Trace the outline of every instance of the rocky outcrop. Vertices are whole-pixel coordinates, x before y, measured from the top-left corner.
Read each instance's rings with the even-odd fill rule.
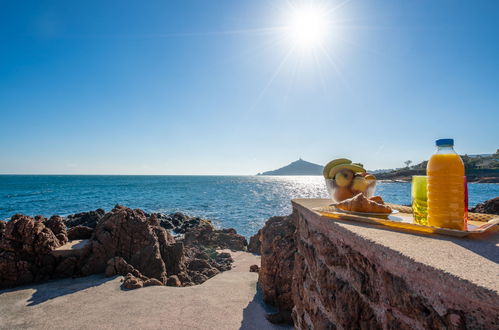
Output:
[[[77,226],[72,227],[67,231],[69,240],[88,239],[90,239],[94,231],[94,229],[93,228],[81,225],[77,225]]]
[[[0,288],[14,286],[49,279],[56,272],[56,259],[49,253],[68,241],[65,235],[65,227],[61,228],[60,224],[61,218],[52,217],[49,221],[42,217],[34,218],[17,214],[12,217],[10,221],[5,224],[2,237],[0,239]]]
[[[105,273],[109,276],[118,275],[126,276],[122,287],[129,289],[152,285],[188,286],[202,283],[208,279],[223,271],[229,270],[233,261],[229,253],[217,253],[216,248],[226,248],[236,250],[246,250],[246,239],[232,229],[218,230],[209,221],[198,218],[191,218],[177,212],[171,219],[185,233],[186,238],[179,237],[175,238],[162,226],[157,214],[147,214],[140,210],[134,210],[121,206],[117,206],[105,215],[101,209],[69,216],[66,220],[56,215],[47,220],[39,216],[34,218],[16,214],[8,223],[0,222],[0,288],[55,278],[74,276],[83,276],[98,273]],[[85,245],[76,253],[62,253],[65,248],[53,251],[68,242],[68,237],[72,240],[88,239]],[[65,230],[69,220],[70,229]]]
[[[277,216],[270,218],[261,230],[261,267],[259,273],[259,283],[262,289],[265,302],[275,306],[280,310],[278,321],[291,322],[291,311],[294,305],[291,290],[295,256],[296,252],[296,246],[294,234],[296,229],[296,215],[294,214],[286,217]]]
[[[211,221],[197,217],[190,217],[185,214],[180,212],[176,212],[168,215],[160,213],[153,213],[149,216],[155,216],[158,220],[160,222],[160,226],[177,234],[184,234],[191,229],[203,224],[207,224],[211,225]]]
[[[56,236],[59,241],[59,243],[61,246],[67,243],[68,241],[68,234],[67,232],[65,223],[62,217],[55,215],[49,218],[49,220],[45,221],[44,222],[45,226],[51,230]]]
[[[245,237],[238,234],[233,228],[217,230],[211,224],[204,223],[186,232],[184,242],[187,246],[200,245],[216,248],[225,249],[229,249],[237,251],[246,251],[247,247],[247,242]]]
[[[167,275],[166,267],[161,254],[161,250],[167,245],[173,244],[175,241],[168,232],[159,226],[159,222],[153,217],[147,218],[142,210],[134,210],[120,206],[116,206],[112,211],[108,213],[99,221],[95,230],[94,237],[83,258],[82,274],[87,275],[97,273],[101,273],[105,271],[108,260],[116,256],[120,256],[136,269],[149,278],[155,278],[159,280],[163,283],[166,283]]]
[[[0,220],[0,241],[3,236],[5,229],[7,223],[4,221]]]
[[[497,198],[494,198],[478,204],[473,208],[469,211],[476,213],[481,213],[494,214],[499,215],[499,197],[495,197]]]
[[[251,236],[249,241],[248,248],[248,252],[255,253],[253,254],[261,255],[261,228],[255,235]]]
[[[69,228],[74,227],[79,225],[89,227],[95,229],[98,223],[104,216],[106,212],[100,208],[98,210],[92,211],[79,213],[67,216],[65,219],[66,226]]]

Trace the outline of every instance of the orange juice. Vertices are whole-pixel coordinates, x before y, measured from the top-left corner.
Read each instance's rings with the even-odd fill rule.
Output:
[[[427,169],[428,182],[427,186],[428,210],[428,225],[438,227],[465,230],[465,184],[464,177],[465,173],[463,161],[453,148],[453,139],[442,139],[436,141],[438,149],[428,162]]]

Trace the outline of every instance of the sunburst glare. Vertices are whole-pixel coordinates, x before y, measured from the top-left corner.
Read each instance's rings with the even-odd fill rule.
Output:
[[[315,49],[321,46],[325,41],[331,31],[331,18],[329,13],[325,7],[312,3],[298,6],[293,6],[289,15],[287,23],[284,30],[286,36],[298,49],[307,50]]]

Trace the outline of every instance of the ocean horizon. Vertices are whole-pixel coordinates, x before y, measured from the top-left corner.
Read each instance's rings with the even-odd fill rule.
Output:
[[[101,208],[108,211],[118,204],[133,208],[140,208],[147,212],[159,212],[164,213],[183,212],[191,216],[197,216],[210,219],[218,226],[225,228],[232,227],[244,236],[252,236],[272,216],[289,214],[291,210],[291,198],[328,198],[323,178],[319,176],[272,176],[168,175],[56,175],[52,174],[34,175],[0,175],[0,219],[7,220],[17,212],[31,216],[40,215],[47,217],[58,214],[62,216]],[[411,204],[410,183],[390,182],[378,182],[376,193],[382,196],[387,202],[399,204]],[[469,203],[470,207],[499,195],[499,184],[489,184],[469,183]]]

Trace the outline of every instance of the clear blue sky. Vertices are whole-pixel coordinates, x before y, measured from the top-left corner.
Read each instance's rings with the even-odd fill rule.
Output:
[[[322,164],[337,157],[348,157],[372,169],[402,166],[405,160],[421,161],[434,152],[434,139],[452,136],[460,153],[492,153],[499,147],[499,1],[322,1],[331,11],[328,15],[328,30],[321,49],[292,49],[288,30],[282,31],[290,7],[284,1],[8,1],[0,0],[0,173],[169,174],[250,174],[279,167],[299,158]]]

